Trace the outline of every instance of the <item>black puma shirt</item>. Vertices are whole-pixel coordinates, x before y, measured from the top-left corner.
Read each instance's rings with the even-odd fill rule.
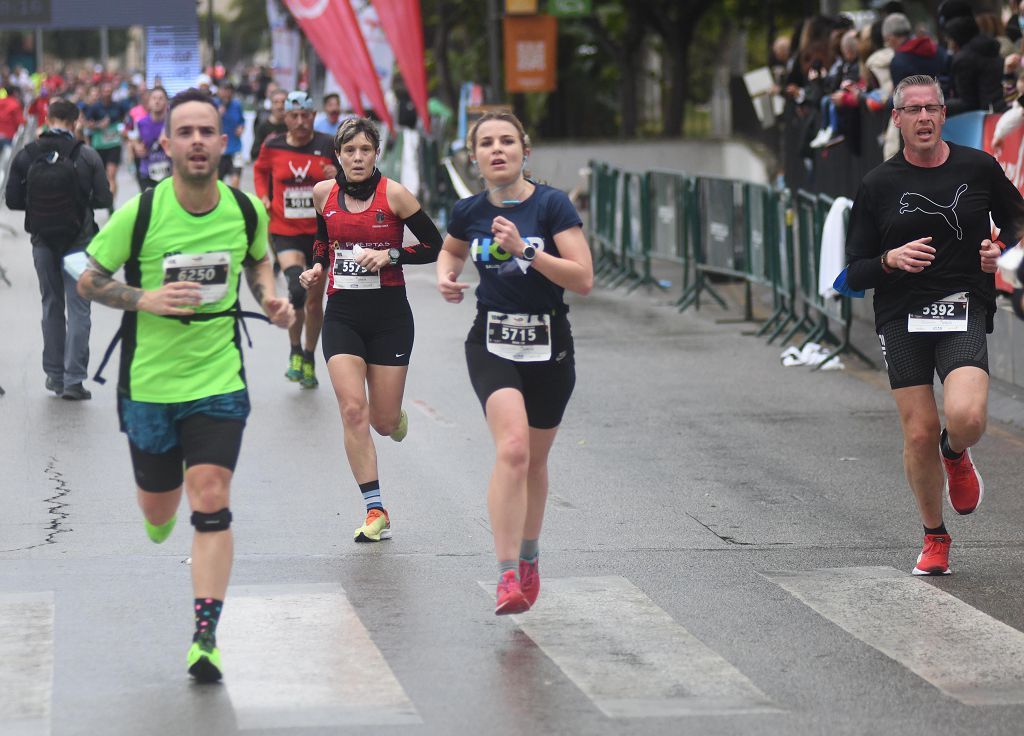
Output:
[[[988,313],[988,329],[991,333],[995,301],[994,275],[980,271],[980,248],[982,240],[992,237],[989,215],[1000,231],[1000,241],[1011,247],[1024,235],[1024,200],[992,156],[980,150],[949,143],[949,157],[940,167],[928,168],[917,167],[906,161],[902,151],[869,172],[863,179],[851,210],[846,242],[846,255],[849,266],[848,285],[855,290],[874,288],[875,328],[955,292],[966,291],[986,305]],[[935,260],[919,274],[898,270],[886,275],[881,265],[880,254],[926,236],[933,237],[929,244],[936,249]]]

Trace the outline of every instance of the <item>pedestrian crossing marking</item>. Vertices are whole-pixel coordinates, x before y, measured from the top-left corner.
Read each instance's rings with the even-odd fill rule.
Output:
[[[617,576],[602,577],[544,578],[539,599],[530,612],[510,617],[607,717],[625,718],[766,713],[782,713],[747,677],[676,622],[627,579]],[[491,593],[494,583],[480,583]]]
[[[1024,705],[1024,634],[921,579],[889,567],[864,567],[762,572],[764,577],[781,587],[822,616],[865,643],[909,669],[947,695],[967,705]]]
[[[422,720],[339,585],[294,585],[290,586],[231,586],[217,633],[225,667],[225,683],[241,730],[365,725],[376,726],[420,724]]]
[[[0,695],[0,732],[6,736],[49,736],[51,731],[50,716],[52,694],[54,659],[54,602],[52,592],[0,595]]]

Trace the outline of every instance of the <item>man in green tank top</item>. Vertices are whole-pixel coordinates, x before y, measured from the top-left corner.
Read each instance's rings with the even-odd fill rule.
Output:
[[[118,406],[122,432],[126,433],[147,534],[156,543],[164,541],[173,529],[183,489],[187,494],[195,530],[192,549],[195,631],[188,655],[189,673],[199,681],[218,681],[223,673],[215,636],[233,559],[229,490],[249,407],[239,336],[238,284],[244,271],[251,292],[271,322],[286,329],[295,318],[289,299],[275,295],[273,270],[267,255],[267,214],[257,199],[218,182],[218,166],[226,141],[213,99],[195,89],[180,93],[170,102],[162,144],[173,165],[173,175],[117,211],[88,247],[89,266],[77,285],[81,296],[125,311],[122,322]],[[113,274],[124,266],[125,283],[112,279]]]

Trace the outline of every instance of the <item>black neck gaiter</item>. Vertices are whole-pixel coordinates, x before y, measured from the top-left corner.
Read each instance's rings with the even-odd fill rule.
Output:
[[[380,170],[375,168],[373,174],[365,180],[358,182],[350,182],[346,180],[343,170],[339,169],[336,179],[340,187],[345,194],[355,199],[363,201],[371,199],[382,176]]]

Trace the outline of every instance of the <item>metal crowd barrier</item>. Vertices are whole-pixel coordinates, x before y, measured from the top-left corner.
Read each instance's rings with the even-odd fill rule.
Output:
[[[818,262],[824,220],[834,200],[798,189],[795,195],[755,183],[712,177],[693,177],[681,172],[653,170],[641,174],[619,170],[605,162],[590,162],[592,202],[589,227],[595,254],[595,279],[606,288],[628,287],[629,292],[643,286],[661,285],[652,277],[651,258],[678,264],[682,271],[682,294],[676,303],[677,309],[700,308],[703,295],[725,308],[728,303],[714,283],[729,280],[743,283],[743,321],[754,321],[754,286],[770,291],[772,311],[756,333],[770,343],[781,337],[785,344],[802,332],[801,348],[811,341],[835,345],[822,365],[850,351],[871,366],[873,362],[851,344],[852,310],[849,297],[825,298],[818,294]]]

